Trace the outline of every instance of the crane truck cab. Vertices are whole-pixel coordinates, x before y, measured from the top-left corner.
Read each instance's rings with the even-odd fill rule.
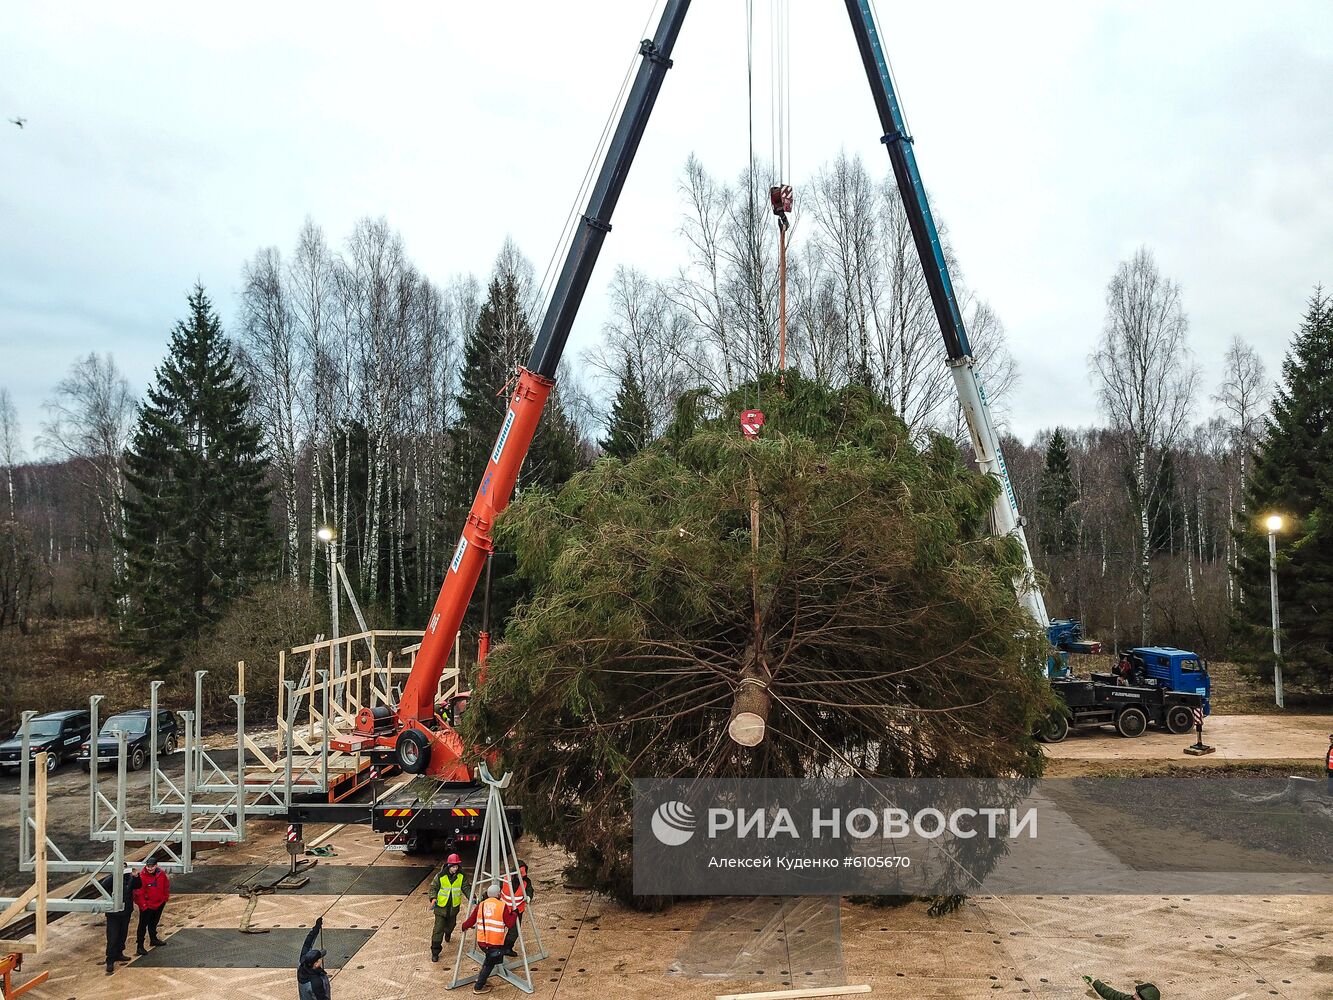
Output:
[[[1202,697],[1205,715],[1210,714],[1211,679],[1205,662],[1197,653],[1173,647],[1154,646],[1132,648],[1127,655],[1133,665],[1138,667],[1144,685],[1164,688],[1169,691],[1193,693]]]

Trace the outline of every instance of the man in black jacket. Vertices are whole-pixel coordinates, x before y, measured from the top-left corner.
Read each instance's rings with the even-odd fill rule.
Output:
[[[322,916],[317,919],[302,945],[297,973],[300,1000],[331,1000],[330,980],[324,969],[325,950],[315,948],[313,944],[322,931]]]
[[[129,962],[130,958],[124,952],[134,905],[133,901],[134,877],[128,868],[122,876],[123,903],[120,910],[106,912],[106,975],[112,975],[116,962]],[[108,895],[112,895],[114,891],[113,876],[107,875],[100,880],[101,886]]]

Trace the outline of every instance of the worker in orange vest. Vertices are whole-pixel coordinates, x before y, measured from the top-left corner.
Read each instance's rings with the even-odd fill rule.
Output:
[[[475,906],[462,927],[464,933],[476,926],[476,943],[485,956],[473,989],[473,994],[485,994],[492,991],[486,982],[494,968],[502,963],[505,957],[505,941],[508,929],[514,926],[516,921],[516,912],[501,900],[501,887],[498,882],[490,884],[486,897]]]

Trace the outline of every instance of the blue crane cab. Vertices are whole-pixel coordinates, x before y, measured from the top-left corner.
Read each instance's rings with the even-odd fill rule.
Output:
[[[1205,715],[1210,714],[1211,680],[1205,663],[1197,653],[1173,647],[1139,647],[1130,650],[1127,655],[1132,663],[1141,669],[1146,685],[1202,696]]]

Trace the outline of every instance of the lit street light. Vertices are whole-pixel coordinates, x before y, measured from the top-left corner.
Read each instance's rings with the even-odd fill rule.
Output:
[[[1284,520],[1280,515],[1274,514],[1266,518],[1269,546],[1272,643],[1274,658],[1274,680],[1276,705],[1280,708],[1284,707],[1283,683],[1280,658],[1281,652],[1279,605],[1276,553],[1276,534],[1283,528]]]
[[[340,653],[338,643],[339,633],[339,585],[337,541],[337,531],[331,527],[324,526],[317,529],[317,538],[326,544],[329,563],[329,591],[331,614],[331,674],[330,679],[336,686],[340,673]]]

